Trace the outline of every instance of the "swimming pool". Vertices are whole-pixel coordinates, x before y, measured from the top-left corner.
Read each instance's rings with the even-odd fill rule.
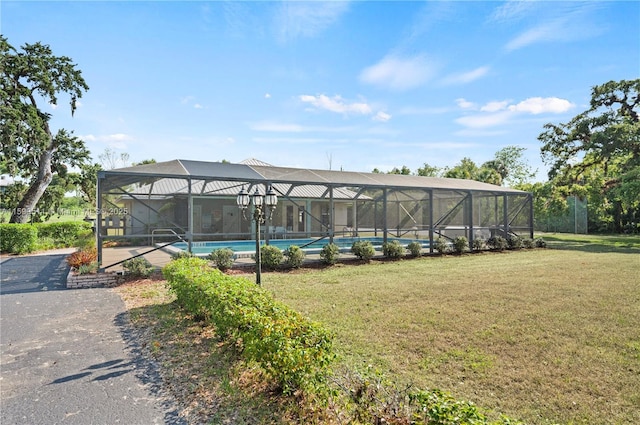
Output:
[[[237,253],[255,253],[255,240],[232,240],[230,241],[205,241],[192,243],[192,253],[199,255],[208,255],[214,250],[224,248],[228,248]],[[303,238],[297,239],[269,239],[269,245],[275,246],[282,250],[286,249],[293,245],[299,246],[304,250],[308,252],[319,252],[323,247],[329,243],[329,239]],[[340,247],[342,251],[349,251],[354,241],[369,241],[377,249],[381,249],[383,242],[383,237],[340,237],[334,239],[334,243]],[[168,247],[170,251],[174,252],[187,250],[187,242],[177,242]],[[399,238],[393,240],[397,240],[405,246],[416,239]],[[428,241],[424,240],[419,242],[423,243],[423,247],[428,247]]]

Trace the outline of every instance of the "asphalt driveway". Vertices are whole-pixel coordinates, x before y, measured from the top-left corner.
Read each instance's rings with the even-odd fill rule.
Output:
[[[89,289],[69,290],[64,287],[68,269],[64,261],[66,253],[2,258],[0,268],[0,424],[142,424],[182,424],[171,401],[162,395],[156,365],[142,357],[122,302],[118,295],[108,289]]]

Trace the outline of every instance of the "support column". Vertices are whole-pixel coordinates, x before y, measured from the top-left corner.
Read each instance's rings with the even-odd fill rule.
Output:
[[[473,221],[474,220],[473,213],[473,192],[469,191],[467,197],[468,195],[468,209],[469,231],[469,235],[468,239],[469,247],[470,251],[473,251],[474,228]]]
[[[428,190],[429,196],[429,250],[430,254],[433,254],[434,238],[434,220],[433,222],[434,214],[434,202],[433,189]]]
[[[508,207],[508,194],[504,194],[506,195],[503,195],[503,216],[504,236],[505,240],[508,236],[509,230]]]
[[[188,180],[188,232],[187,236],[188,246],[188,253],[192,253],[193,236],[193,232],[194,228],[193,223],[194,219],[193,214],[193,206],[192,185],[192,181],[190,177]]]
[[[329,218],[330,221],[329,226],[329,242],[332,243],[334,242],[335,219],[334,197],[333,196],[333,188],[331,185],[329,188],[329,201],[330,205]]]
[[[102,247],[103,243],[102,232],[102,182],[105,177],[104,171],[98,171],[97,175],[96,194],[96,214],[95,231],[96,239],[97,255],[98,267],[100,268],[102,265],[103,250]],[[99,269],[103,272],[105,270]]]
[[[384,188],[383,191],[383,243],[386,243],[388,238],[388,229],[387,208],[387,188]]]

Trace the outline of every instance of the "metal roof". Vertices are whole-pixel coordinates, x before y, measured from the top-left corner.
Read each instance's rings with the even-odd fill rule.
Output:
[[[248,161],[252,164],[237,164],[188,160],[173,160],[152,164],[148,164],[99,172],[99,175],[117,178],[107,186],[115,187],[130,184],[144,180],[149,183],[162,178],[176,178],[180,177],[210,181],[220,181],[258,183],[278,183],[301,184],[341,187],[370,187],[381,188],[388,187],[408,189],[433,189],[525,194],[526,192],[510,188],[471,180],[403,175],[291,168],[266,165],[253,165],[261,161]]]

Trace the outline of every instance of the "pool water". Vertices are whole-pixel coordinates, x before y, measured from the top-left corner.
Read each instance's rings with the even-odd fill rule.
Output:
[[[230,241],[214,241],[192,242],[192,253],[196,254],[209,254],[214,250],[224,248],[228,248],[236,252],[255,252],[255,240],[234,240]],[[318,251],[330,242],[328,238],[319,240],[311,238],[304,238],[300,239],[269,239],[269,245],[277,247],[283,251],[293,245],[299,246],[306,251]],[[370,241],[375,248],[381,248],[383,241],[383,237],[366,237],[362,238],[352,237],[341,237],[339,238],[334,238],[334,243],[342,249],[346,250],[350,249],[353,243],[358,240]],[[172,247],[185,251],[187,250],[187,243],[183,242],[179,242],[171,245]],[[415,239],[393,239],[398,241],[405,246]],[[429,241],[422,241],[423,245]]]

